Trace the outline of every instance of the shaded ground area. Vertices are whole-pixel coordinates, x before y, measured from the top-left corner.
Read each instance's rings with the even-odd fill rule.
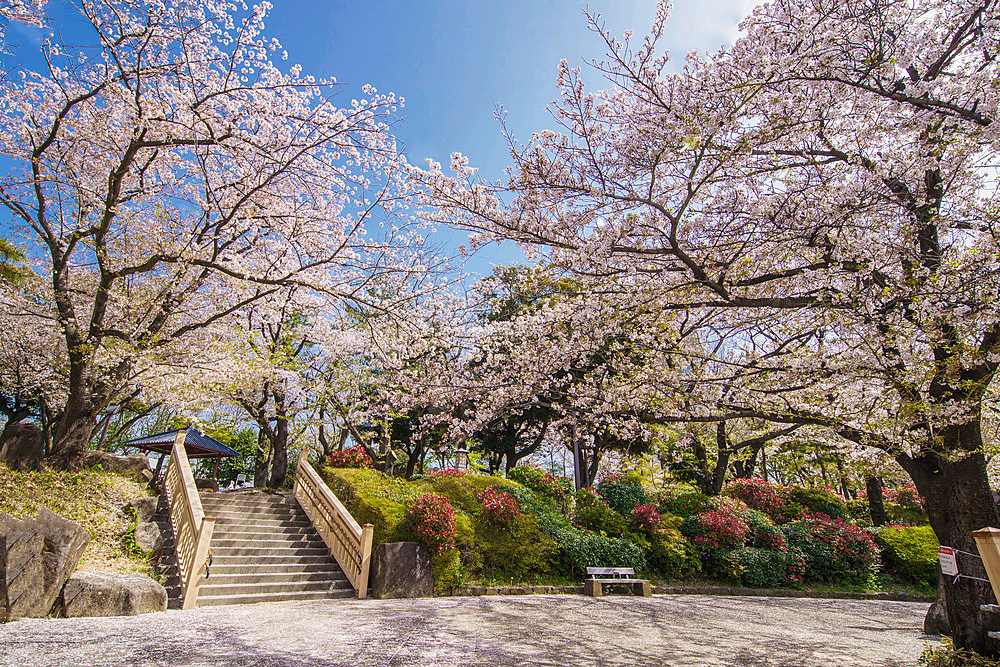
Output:
[[[190,611],[171,611],[130,618],[24,620],[0,626],[0,665],[79,667],[111,665],[224,665],[256,667],[379,665],[751,665],[758,666],[903,665],[914,667],[926,642],[939,639],[922,635],[921,626],[927,604],[879,601],[697,596],[612,597],[595,599],[576,595],[473,597],[410,600],[341,600],[206,608]]]

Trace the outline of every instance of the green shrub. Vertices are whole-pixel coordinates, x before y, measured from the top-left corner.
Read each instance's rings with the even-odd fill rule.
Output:
[[[430,483],[434,493],[447,496],[454,507],[470,514],[477,514],[481,511],[482,506],[478,496],[489,487],[505,487],[501,490],[506,491],[508,486],[515,486],[511,482],[499,477],[469,474],[461,475],[437,475],[428,477],[426,481]]]
[[[678,516],[685,517],[701,514],[710,510],[711,506],[711,497],[696,491],[690,491],[667,497],[658,507],[662,513],[667,512]]]
[[[786,555],[780,551],[769,549],[753,547],[743,547],[732,551],[727,556],[734,579],[738,580],[744,586],[756,588],[773,588],[778,586],[786,580]]]
[[[786,510],[789,518],[796,518],[806,514],[822,513],[834,518],[844,519],[849,516],[847,504],[841,497],[830,491],[818,488],[809,488],[797,486],[792,486],[783,489],[788,502]]]
[[[461,585],[464,580],[461,553],[458,547],[431,553],[431,563],[434,576],[434,584],[435,592],[440,593],[450,588]]]
[[[938,580],[938,562],[937,551],[939,544],[930,526],[917,526],[915,527],[887,527],[877,532],[875,540],[880,547],[883,560],[897,577],[920,585],[935,586]]]
[[[929,525],[929,519],[926,513],[922,508],[899,504],[891,502],[884,503],[887,517],[889,524],[898,524],[918,526],[924,526]]]
[[[595,533],[602,533],[607,536],[619,537],[628,531],[628,522],[624,517],[614,511],[604,503],[596,503],[577,510],[575,517],[576,524]]]
[[[505,580],[526,581],[551,572],[559,556],[559,546],[552,537],[540,531],[534,516],[521,514],[509,528],[501,528],[484,516],[479,517],[474,523],[475,539],[463,553],[463,562],[467,565],[466,569],[483,578]]]
[[[572,490],[573,484],[570,479],[563,477],[557,477],[533,467],[524,465],[512,468],[507,474],[507,478],[514,481],[555,502],[559,502],[568,496]]]
[[[578,511],[582,508],[590,507],[596,505],[606,505],[604,499],[591,489],[587,488],[583,488],[575,493],[574,498],[576,510]]]
[[[645,504],[646,500],[645,494],[638,476],[631,474],[620,476],[616,474],[610,474],[603,477],[596,487],[598,493],[613,510],[623,516],[628,516],[637,505]]]
[[[373,547],[385,542],[408,541],[417,541],[412,522],[406,512],[406,503],[420,497],[411,486],[400,480],[388,477],[379,471],[370,469],[338,468],[324,467],[320,474],[334,493],[359,524],[373,524]]]
[[[867,498],[862,497],[849,500],[846,503],[847,515],[859,525],[864,526],[871,526],[870,508]]]
[[[579,577],[585,575],[587,567],[633,567],[638,573],[645,568],[645,559],[642,550],[628,540],[617,538],[606,538],[578,528],[571,527],[557,531],[554,537],[560,548],[564,565]]]
[[[662,523],[649,537],[650,546],[646,554],[647,567],[649,571],[669,580],[698,574],[701,570],[701,562],[694,546],[676,528],[664,527]]]
[[[539,515],[550,512],[555,512],[558,508],[554,502],[538,493],[526,487],[516,483],[506,483],[497,487],[497,490],[510,494],[517,502],[522,512]]]

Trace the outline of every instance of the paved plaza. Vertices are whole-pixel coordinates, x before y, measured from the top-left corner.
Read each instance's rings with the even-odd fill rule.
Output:
[[[756,597],[676,596],[587,598],[576,594],[395,600],[340,600],[205,608],[189,611],[170,611],[136,617],[92,619],[31,619],[0,625],[0,665],[14,667],[180,666],[225,665],[235,667],[466,665],[690,665],[789,666],[894,665],[914,667],[924,647],[940,638],[922,635],[921,626],[927,603]]]

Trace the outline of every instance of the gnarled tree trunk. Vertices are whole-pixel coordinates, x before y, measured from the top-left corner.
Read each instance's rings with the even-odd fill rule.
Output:
[[[922,453],[916,456],[899,455],[896,459],[913,480],[919,493],[925,499],[931,526],[940,543],[971,554],[978,554],[972,532],[983,527],[1000,527],[1000,518],[989,485],[979,423],[979,421],[951,427],[943,435],[947,451],[966,451],[971,453],[960,459],[947,459],[935,453]],[[961,577],[955,584],[949,579],[945,581],[945,597],[955,645],[988,656],[997,656],[997,645],[987,638],[987,631],[997,626],[998,620],[979,610],[980,604],[996,604],[990,584]],[[960,556],[960,573],[985,579],[985,572],[978,559]]]

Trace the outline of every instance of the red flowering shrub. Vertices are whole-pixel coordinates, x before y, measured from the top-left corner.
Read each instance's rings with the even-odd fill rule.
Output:
[[[512,526],[520,514],[517,500],[509,493],[498,490],[495,486],[491,486],[480,492],[477,496],[489,520],[499,525],[507,527]]]
[[[776,520],[784,519],[782,511],[785,507],[786,501],[782,496],[779,488],[760,478],[753,478],[749,479],[736,479],[726,484],[722,491],[724,495],[742,500],[748,506],[764,513]]]
[[[560,500],[566,497],[572,490],[573,484],[568,478],[555,476],[530,466],[517,466],[508,471],[507,478],[517,482],[542,495],[555,500]]]
[[[803,556],[798,553],[790,554],[786,561],[786,580],[791,583],[795,583],[802,582],[807,570],[807,565]]]
[[[863,582],[880,566],[879,550],[872,536],[859,527],[842,519],[837,519],[818,513],[805,516],[800,520],[781,527],[792,552],[803,557],[807,566],[807,574],[810,578],[825,581],[836,581],[840,580]]]
[[[415,500],[406,511],[413,521],[416,534],[428,547],[433,552],[441,552],[454,547],[456,532],[456,514],[447,496],[432,494],[427,494]]]
[[[329,465],[334,468],[373,468],[373,462],[361,445],[349,448],[331,453],[329,457]]]
[[[724,506],[720,509],[686,519],[681,528],[682,533],[690,539],[703,552],[714,550],[729,550],[744,546],[748,529],[748,525],[745,519],[728,507]]]
[[[427,475],[434,477],[442,476],[445,477],[458,477],[467,473],[467,470],[452,468],[441,468],[441,469],[430,471]]]
[[[660,523],[662,519],[656,508],[650,505],[638,505],[633,510],[631,516],[632,520],[642,529],[648,532],[652,532]]]

